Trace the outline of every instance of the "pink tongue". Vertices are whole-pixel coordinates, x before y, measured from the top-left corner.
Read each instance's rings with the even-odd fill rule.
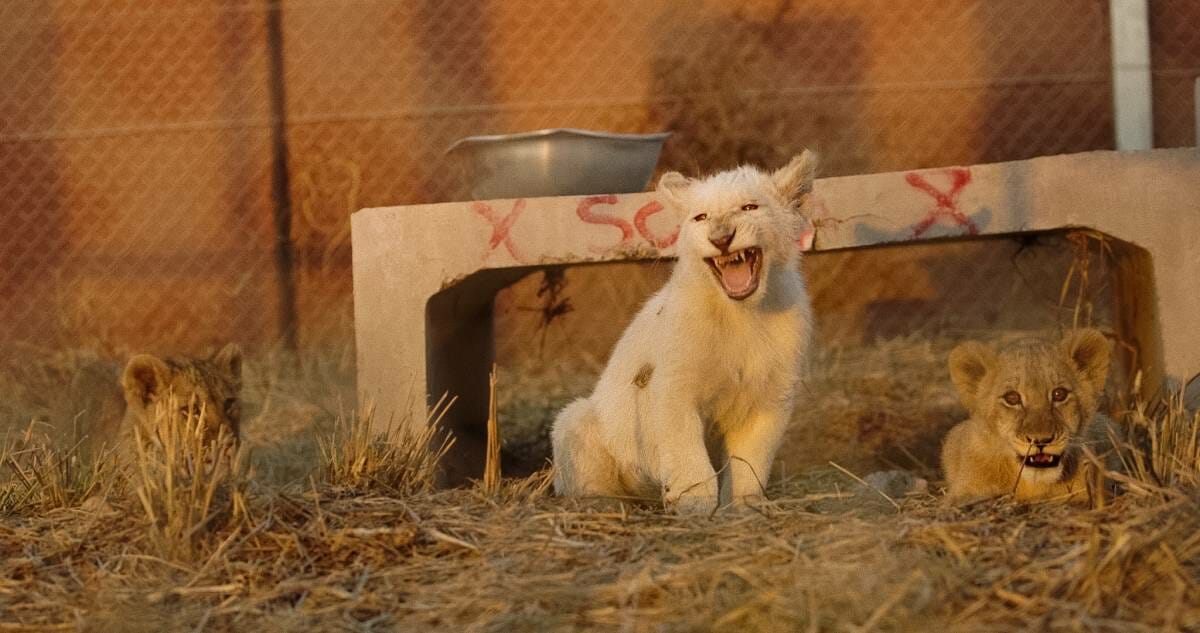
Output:
[[[752,268],[749,262],[744,261],[739,263],[730,263],[720,268],[721,273],[724,285],[728,291],[735,293],[741,292],[749,289],[752,281]]]

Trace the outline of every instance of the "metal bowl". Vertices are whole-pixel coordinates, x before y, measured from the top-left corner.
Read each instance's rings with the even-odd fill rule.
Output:
[[[446,154],[455,156],[462,167],[466,185],[472,199],[481,200],[526,197],[643,192],[652,176],[668,132],[652,134],[621,134],[572,129],[547,129],[515,134],[466,137],[457,141],[446,150]]]

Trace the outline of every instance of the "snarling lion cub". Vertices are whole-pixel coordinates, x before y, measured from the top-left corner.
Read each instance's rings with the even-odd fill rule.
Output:
[[[657,189],[662,199],[684,213],[678,243],[678,260],[667,284],[645,304],[617,343],[592,395],[569,404],[556,418],[552,433],[557,492],[562,495],[653,498],[682,513],[712,512],[721,501],[738,504],[761,498],[774,456],[790,417],[811,328],[810,302],[798,265],[799,210],[812,189],[816,157],[806,151],[772,174],[746,166],[694,181],[674,172],[663,175]]]
[[[1097,410],[1108,372],[1111,344],[1094,328],[1070,331],[1061,341],[1024,340],[997,350],[977,342],[962,343],[949,356],[950,375],[971,417],[953,428],[945,439],[942,456],[950,501],[966,501],[1011,493],[1017,501],[1063,497],[1086,498],[1087,483],[1081,447],[1086,443],[1098,442],[1103,436],[1106,420]]]

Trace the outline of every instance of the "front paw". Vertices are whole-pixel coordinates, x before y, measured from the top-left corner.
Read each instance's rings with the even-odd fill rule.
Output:
[[[718,501],[717,496],[697,495],[689,495],[678,498],[667,504],[668,508],[679,515],[690,516],[711,515],[716,509]]]
[[[767,501],[764,495],[755,493],[735,497],[731,502],[728,509],[735,513],[745,513],[754,512],[756,508],[763,506]]]

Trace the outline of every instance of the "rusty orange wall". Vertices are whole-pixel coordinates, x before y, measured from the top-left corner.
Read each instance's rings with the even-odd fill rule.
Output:
[[[707,171],[743,161],[777,162],[804,145],[821,150],[827,175],[995,161],[1113,146],[1107,6],[1095,0],[946,0],[583,1],[297,0],[281,2],[295,244],[302,343],[329,336],[345,340],[350,328],[347,214],[359,207],[446,200],[463,193],[441,152],[459,136],[565,126],[636,132],[674,130],[660,167]],[[263,343],[279,336],[270,189],[271,150],[266,34],[268,4],[225,0],[59,0],[2,4],[0,17],[0,340],[93,341],[131,347],[200,346],[231,338]],[[1179,94],[1197,60],[1195,3],[1175,0],[1152,3],[1156,91],[1160,144],[1181,144],[1191,132],[1190,107]]]
[[[448,178],[441,151],[464,134],[510,132],[548,126],[574,126],[637,132],[674,129],[663,167],[712,170],[743,160],[778,160],[805,144],[823,149],[828,175],[1000,160],[1112,146],[1107,9],[1093,0],[983,2],[816,0],[801,2],[648,2],[551,0],[463,3],[417,0],[402,3],[302,4],[287,8],[290,100],[296,151],[328,152],[331,145],[371,167],[364,194],[392,203],[442,200],[461,193]]]
[[[7,88],[0,100],[0,205],[5,215],[0,243],[5,269],[27,271],[17,278],[0,272],[0,336],[50,343],[82,343],[146,348],[201,347],[234,337],[260,341],[275,335],[269,187],[269,134],[260,123],[267,120],[262,13],[217,10],[183,2],[5,3],[0,30],[0,79]],[[27,218],[13,227],[12,214]]]
[[[1150,19],[1154,136],[1155,147],[1183,147],[1197,145],[1196,128],[1195,83],[1200,74],[1200,3],[1193,0],[1155,0],[1150,3]]]

